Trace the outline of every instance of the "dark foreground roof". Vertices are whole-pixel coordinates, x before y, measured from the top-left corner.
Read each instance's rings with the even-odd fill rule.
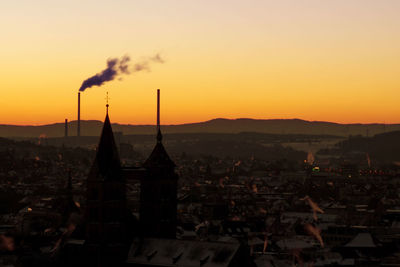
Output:
[[[127,260],[128,264],[138,265],[159,266],[173,266],[190,267],[195,266],[214,267],[229,266],[238,252],[240,244],[238,243],[210,242],[206,242],[186,240],[167,239],[147,238],[143,240],[135,242],[131,246]]]

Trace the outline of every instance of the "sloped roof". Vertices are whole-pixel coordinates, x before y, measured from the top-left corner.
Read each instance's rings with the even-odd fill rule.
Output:
[[[97,151],[96,156],[89,174],[89,179],[117,180],[122,179],[120,161],[117,148],[115,142],[111,125],[109,118],[108,113],[107,113],[103,127]]]
[[[192,241],[186,240],[167,239],[147,238],[140,241],[134,242],[131,247],[126,263],[153,266],[174,266],[189,267],[196,266],[213,267],[228,266],[237,252],[241,244],[235,243],[211,242]]]
[[[292,239],[285,239],[279,240],[276,244],[282,249],[303,249],[312,247],[312,244],[300,239],[290,238]]]
[[[345,245],[345,247],[350,247],[363,248],[361,247],[367,248],[376,247],[375,243],[370,233],[359,233],[355,238]]]
[[[171,160],[162,143],[162,137],[160,129],[158,130],[157,139],[157,143],[149,157],[145,162],[143,166],[148,169],[151,168],[174,168],[175,166],[174,162]]]

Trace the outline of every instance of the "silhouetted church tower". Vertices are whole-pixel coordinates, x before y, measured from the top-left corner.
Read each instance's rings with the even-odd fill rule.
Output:
[[[108,102],[107,105],[107,112],[98,147],[96,156],[87,180],[86,236],[85,246],[87,250],[88,266],[117,266],[125,260],[127,248],[126,201],[126,185],[121,171],[120,161],[111,126],[108,114]]]
[[[140,204],[140,219],[143,235],[147,237],[176,238],[177,204],[177,185],[178,177],[174,170],[175,165],[168,155],[162,143],[162,136],[160,128],[160,91],[158,88],[157,93],[157,142],[152,152],[143,165],[146,170],[146,174],[141,181]]]

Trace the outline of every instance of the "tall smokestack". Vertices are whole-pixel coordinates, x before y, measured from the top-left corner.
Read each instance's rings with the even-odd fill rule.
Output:
[[[79,138],[80,134],[80,92],[78,92],[78,111],[77,126],[77,135]]]
[[[68,137],[68,119],[65,119],[65,138]]]
[[[157,89],[157,131],[160,130],[160,89]]]

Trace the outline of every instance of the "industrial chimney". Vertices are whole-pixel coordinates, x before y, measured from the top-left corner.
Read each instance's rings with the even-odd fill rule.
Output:
[[[160,89],[157,89],[157,133],[160,129]]]
[[[69,137],[68,136],[68,119],[65,119],[65,138]]]
[[[80,92],[78,92],[78,111],[77,126],[77,135],[79,138],[80,134]]]

